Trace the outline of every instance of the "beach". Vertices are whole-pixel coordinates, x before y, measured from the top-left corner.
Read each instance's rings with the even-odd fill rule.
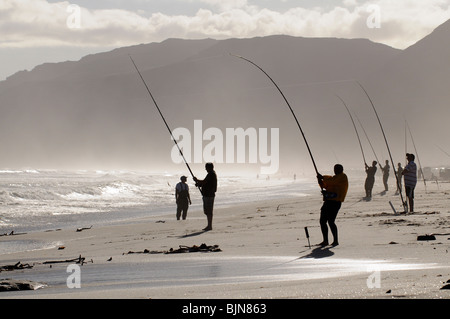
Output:
[[[416,189],[415,212],[411,214],[395,214],[389,203],[399,212],[401,208],[401,200],[392,190],[384,194],[377,192],[383,186],[376,184],[372,201],[363,201],[363,186],[350,178],[350,190],[336,220],[339,231],[339,246],[316,247],[322,240],[318,219],[322,202],[319,188],[307,196],[265,200],[219,206],[214,210],[213,231],[203,232],[207,220],[200,208],[190,210],[186,221],[176,221],[175,212],[169,215],[141,217],[127,223],[92,227],[74,222],[73,228],[53,229],[0,237],[0,242],[31,247],[34,242],[37,248],[0,254],[0,266],[20,264],[31,267],[0,272],[0,279],[29,280],[45,285],[37,290],[0,292],[0,298],[75,299],[115,298],[126,299],[322,299],[338,298],[359,299],[405,299],[416,298],[433,299],[450,298],[450,289],[442,289],[450,278],[450,211],[448,207],[450,183],[427,183],[426,189],[420,180]],[[417,240],[421,235],[434,235],[434,240]],[[216,249],[183,249],[202,246]],[[310,235],[309,242],[304,230],[306,226]]]

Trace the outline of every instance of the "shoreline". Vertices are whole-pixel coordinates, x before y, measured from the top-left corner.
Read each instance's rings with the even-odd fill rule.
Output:
[[[395,215],[389,205],[389,201],[399,207],[398,198],[389,193],[383,196],[377,194],[370,202],[360,201],[361,191],[353,187],[343,205],[336,221],[340,237],[340,246],[323,248],[309,247],[303,228],[308,227],[311,245],[321,242],[319,215],[322,199],[318,196],[262,201],[215,208],[213,231],[201,232],[207,221],[200,210],[189,210],[187,221],[177,221],[169,215],[138,219],[135,223],[97,227],[76,232],[76,227],[59,231],[30,233],[22,235],[0,237],[0,241],[8,240],[23,241],[43,241],[56,243],[54,248],[0,255],[0,266],[20,262],[35,265],[30,269],[0,272],[0,278],[17,278],[47,282],[49,286],[35,291],[0,292],[0,298],[36,298],[40,299],[67,298],[122,298],[191,299],[303,298],[450,298],[450,291],[440,289],[450,277],[449,259],[450,237],[450,213],[446,205],[449,196],[450,184],[440,184],[440,190],[425,190],[418,184],[416,192],[416,213]],[[81,289],[68,289],[66,280],[69,275],[66,271],[67,263],[50,266],[44,261],[73,259],[81,254],[87,262],[81,268]],[[129,253],[127,252],[166,251],[184,246],[203,245],[218,245],[221,251],[205,253],[199,252],[173,254]],[[436,241],[418,241],[417,236],[436,233]],[[374,280],[375,287],[369,288],[368,279]]]

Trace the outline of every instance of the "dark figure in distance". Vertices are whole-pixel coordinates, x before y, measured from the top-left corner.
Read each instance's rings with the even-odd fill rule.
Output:
[[[395,195],[398,195],[401,190],[402,186],[402,179],[403,169],[400,162],[399,164],[398,162],[397,173],[397,189]]]
[[[181,220],[180,219],[181,216],[184,221],[186,218],[189,205],[192,204],[189,193],[189,186],[186,184],[187,178],[186,176],[182,176],[180,179],[181,181],[176,185],[175,190],[175,197],[177,206],[177,210],[176,215],[177,220]]]
[[[414,190],[417,183],[417,167],[414,161],[415,159],[415,155],[406,153],[406,156],[408,163],[405,167],[402,173],[404,177],[405,190],[409,203],[409,209],[411,213],[414,212]]]
[[[383,183],[385,188],[385,192],[389,191],[388,190],[388,181],[390,169],[389,162],[388,160],[385,161],[385,165],[383,168],[380,163],[379,165],[381,170],[382,170],[383,176]]]
[[[204,213],[207,217],[207,226],[202,230],[207,231],[212,230],[213,212],[213,208],[214,204],[215,194],[217,190],[217,178],[216,174],[214,170],[214,165],[211,163],[206,163],[205,168],[207,172],[206,179],[200,180],[195,177],[193,178],[196,183],[196,186],[201,187],[202,194],[203,198],[203,207]]]
[[[319,174],[317,176],[319,185],[323,188],[323,198],[324,202],[321,208],[320,223],[323,238],[323,242],[318,245],[323,247],[328,245],[328,229],[327,224],[328,224],[334,239],[332,245],[335,246],[339,245],[338,238],[338,230],[335,221],[340,208],[345,199],[348,188],[348,179],[346,175],[343,171],[343,166],[337,163],[334,167],[334,176],[329,176],[327,175],[323,176]]]
[[[366,162],[365,165],[365,169],[367,176],[365,182],[365,189],[366,195],[365,199],[367,200],[371,200],[372,194],[372,190],[374,185],[375,179],[375,174],[377,170],[377,166],[376,168],[377,162],[375,161],[374,160],[371,167],[369,167]]]

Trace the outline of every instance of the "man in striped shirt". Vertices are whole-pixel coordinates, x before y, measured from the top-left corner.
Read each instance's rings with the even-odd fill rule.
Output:
[[[405,167],[402,173],[404,177],[405,190],[409,203],[409,209],[411,213],[414,212],[414,190],[417,183],[417,167],[415,163],[414,164],[415,156],[415,155],[407,153],[406,156],[408,163]]]

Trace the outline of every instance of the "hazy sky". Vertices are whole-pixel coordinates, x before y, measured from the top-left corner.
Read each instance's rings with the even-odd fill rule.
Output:
[[[40,63],[76,60],[87,54],[110,50],[114,48],[142,43],[159,42],[169,38],[185,38],[189,39],[208,38],[222,39],[235,37],[242,38],[280,34],[309,37],[366,38],[402,49],[412,45],[450,17],[450,0],[367,0],[203,0],[80,0],[66,1],[44,0],[0,0],[0,57],[2,64],[0,71],[0,81],[20,70],[31,69]]]

